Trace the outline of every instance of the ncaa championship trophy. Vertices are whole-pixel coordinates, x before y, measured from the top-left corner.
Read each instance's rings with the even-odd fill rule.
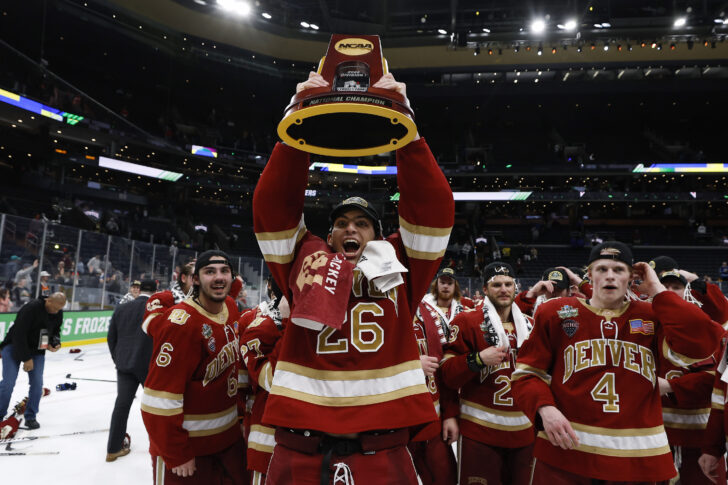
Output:
[[[326,55],[320,60],[317,72],[329,83],[329,87],[306,89],[293,96],[278,127],[278,135],[287,144],[310,153],[329,156],[352,157],[372,155],[391,151],[406,145],[416,136],[417,129],[413,120],[414,114],[406,98],[398,93],[390,90],[370,87],[388,72],[387,60],[382,56],[379,36],[363,36],[353,37],[334,33],[331,38]]]

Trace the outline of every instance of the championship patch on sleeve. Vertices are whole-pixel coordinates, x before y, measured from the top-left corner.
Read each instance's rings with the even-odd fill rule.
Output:
[[[634,334],[639,333],[645,335],[654,335],[654,323],[651,321],[646,321],[639,319],[629,320],[630,329],[630,333]]]

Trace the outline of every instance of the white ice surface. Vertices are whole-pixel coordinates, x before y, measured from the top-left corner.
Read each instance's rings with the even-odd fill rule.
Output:
[[[141,417],[140,404],[142,390],[139,386],[129,416],[127,430],[131,437],[131,453],[110,463],[105,462],[108,431],[71,436],[47,438],[13,444],[13,451],[34,452],[59,451],[57,455],[0,456],[0,483],[10,485],[54,484],[59,485],[139,485],[152,483],[152,471],[148,437]],[[116,380],[116,372],[106,343],[80,346],[82,355],[69,353],[69,348],[65,347],[54,353],[46,352],[44,387],[51,389],[51,394],[41,399],[37,419],[41,426],[38,430],[19,430],[16,437],[55,435],[87,430],[108,430],[116,396],[116,383],[85,381],[79,378]],[[27,374],[21,368],[8,411],[29,392]],[[56,391],[56,385],[65,382],[77,382],[77,390]],[[4,445],[0,445],[0,453],[7,452]]]

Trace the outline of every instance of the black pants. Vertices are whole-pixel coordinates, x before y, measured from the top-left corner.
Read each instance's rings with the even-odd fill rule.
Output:
[[[145,376],[141,376],[130,372],[117,371],[117,396],[113,412],[111,418],[110,431],[107,446],[107,453],[114,453],[121,450],[126,432],[128,416],[138,386],[144,384]]]

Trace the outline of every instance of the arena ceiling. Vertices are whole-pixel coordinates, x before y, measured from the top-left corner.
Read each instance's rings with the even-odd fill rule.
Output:
[[[455,0],[296,0],[154,0],[57,0],[91,9],[99,6],[158,27],[288,61],[315,62],[324,52],[331,33],[380,34],[389,64],[400,69],[454,68],[492,66],[519,66],[559,64],[659,63],[718,62],[728,59],[728,4],[725,0],[625,1],[588,1],[576,0],[532,2]]]

